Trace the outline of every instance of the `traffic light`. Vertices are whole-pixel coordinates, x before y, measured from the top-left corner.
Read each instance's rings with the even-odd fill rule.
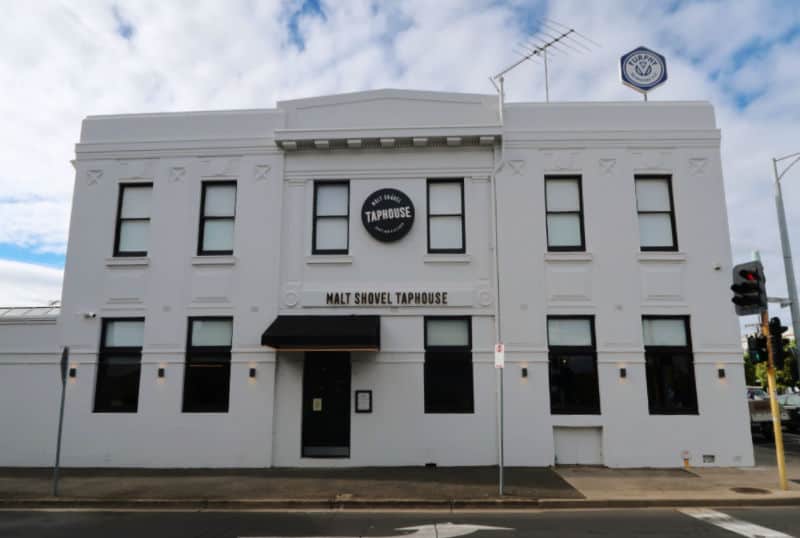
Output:
[[[766,337],[759,335],[751,335],[747,337],[748,347],[748,354],[751,361],[753,363],[767,362],[768,358],[767,343]]]
[[[754,314],[758,314],[767,309],[767,297],[765,283],[765,278],[761,262],[757,261],[753,261],[737,265],[733,268],[733,284],[730,289],[735,293],[732,301],[735,305],[737,315],[742,316]]]
[[[791,352],[785,347],[789,342],[788,339],[784,339],[782,336],[788,329],[787,327],[782,325],[780,318],[776,317],[770,318],[769,326],[771,343],[772,347],[774,364],[777,370],[783,369],[785,359],[791,356]]]

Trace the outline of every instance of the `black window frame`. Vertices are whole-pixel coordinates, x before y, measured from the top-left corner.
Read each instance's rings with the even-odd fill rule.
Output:
[[[584,210],[582,190],[582,175],[546,175],[544,184],[545,194],[545,219],[547,239],[547,247],[549,252],[582,252],[586,250],[585,232],[584,223]],[[580,234],[580,245],[570,245],[554,246],[550,244],[549,229],[549,220],[548,218],[551,214],[556,215],[560,214],[569,215],[577,214],[579,218]],[[564,211],[550,210],[548,207],[547,187],[549,181],[576,181],[578,186],[578,211]]]
[[[678,244],[674,201],[672,183],[673,176],[669,174],[638,174],[634,176],[634,200],[636,205],[637,215],[637,223],[640,227],[641,225],[639,216],[643,214],[657,214],[662,215],[668,213],[670,218],[672,237],[672,246],[645,246],[641,244],[641,235],[639,240],[641,252],[654,251],[678,251]],[[636,196],[636,182],[641,181],[655,180],[665,180],[667,184],[669,197],[670,208],[669,212],[663,211],[640,211],[638,205],[638,196]]]
[[[697,387],[694,358],[692,344],[690,315],[642,315],[642,325],[645,320],[683,320],[686,339],[686,346],[648,346],[643,341],[646,375],[646,384],[649,415],[699,415],[699,409],[697,395]],[[676,355],[686,354],[691,391],[689,395],[693,404],[686,408],[670,408],[655,402],[652,388],[654,381],[652,377],[653,373],[661,370],[654,370],[652,366],[656,360],[667,358],[673,359]]]
[[[425,352],[423,378],[424,400],[424,414],[475,414],[475,381],[472,346],[472,316],[423,316],[423,331]],[[457,405],[447,407],[436,401],[430,396],[435,388],[431,380],[429,387],[429,381],[433,368],[442,368],[444,364],[452,368],[460,368],[464,370],[459,373],[465,378],[469,376],[469,396],[463,400],[467,404],[461,407]],[[468,341],[466,346],[428,346],[428,320],[455,321],[465,321],[468,329]]]
[[[151,222],[151,217],[143,218],[122,218],[122,212],[125,190],[129,188],[147,188],[151,189],[151,201],[152,197],[153,182],[137,182],[135,183],[120,183],[119,186],[116,223],[113,252],[113,257],[142,257],[147,256],[149,250],[139,251],[119,251],[121,230],[123,222],[139,222],[144,221]]]
[[[427,240],[427,252],[430,254],[466,254],[465,200],[465,183],[464,178],[428,178],[426,186]],[[461,221],[461,248],[431,248],[431,217],[460,217]],[[430,208],[430,188],[432,184],[443,184],[450,183],[458,184],[460,188],[461,197],[461,212],[457,214],[440,214],[432,215]]]
[[[142,346],[107,346],[106,341],[108,326],[113,322],[140,322],[144,324],[146,318],[140,317],[122,317],[120,318],[102,318],[101,323],[101,331],[98,355],[93,403],[93,413],[137,413],[141,381],[141,368]],[[98,398],[108,390],[102,386],[107,378],[104,374],[107,368],[111,366],[107,361],[112,355],[115,359],[122,357],[138,360],[137,366],[138,372],[136,384],[136,398],[132,405],[125,407],[113,407],[102,403]]]
[[[350,180],[318,180],[314,182],[312,217],[312,255],[346,255],[349,253],[350,224],[351,211],[350,206],[351,199],[350,194]],[[343,249],[317,249],[317,224],[319,219],[343,219],[344,217],[347,222],[347,232],[346,247]],[[335,185],[343,185],[347,187],[347,215],[317,215],[318,192],[320,187]]]
[[[187,339],[181,413],[228,413],[230,405],[231,361],[232,342],[230,346],[192,346],[192,332],[195,321],[230,321],[233,330],[233,316],[194,316],[188,318]],[[225,378],[225,385],[224,406],[217,408],[207,405],[199,405],[195,403],[187,406],[187,396],[191,392],[187,390],[190,380],[190,366],[192,362],[212,364],[216,362],[220,364]]]
[[[235,242],[235,225],[237,213],[238,197],[238,185],[236,180],[204,180],[201,184],[201,189],[200,212],[197,251],[197,256],[210,256],[233,255],[234,249],[226,250],[205,250],[203,247],[205,232],[205,225],[207,221],[233,221],[234,227],[234,244]],[[209,187],[215,187],[218,186],[231,186],[235,187],[234,200],[233,216],[205,216],[205,208],[206,192]]]
[[[597,360],[596,341],[595,316],[591,315],[548,315],[546,319],[546,326],[548,341],[548,382],[551,415],[602,415],[599,387],[599,376]],[[594,391],[593,395],[595,402],[589,406],[574,405],[568,404],[561,406],[560,402],[554,402],[552,397],[554,384],[555,368],[554,363],[564,357],[583,357],[588,355],[592,358],[594,381],[593,387]],[[569,346],[551,345],[549,339],[549,320],[560,320],[589,320],[591,335],[591,346]]]

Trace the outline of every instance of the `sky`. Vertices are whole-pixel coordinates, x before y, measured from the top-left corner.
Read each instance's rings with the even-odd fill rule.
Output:
[[[391,2],[303,0],[283,1],[162,1],[42,0],[6,3],[0,30],[0,117],[4,128],[0,132],[0,305],[36,305],[59,299],[75,173],[71,165],[82,119],[87,115],[172,111],[274,107],[277,100],[381,88],[494,93],[488,78],[517,59],[520,44],[542,35],[544,19],[573,27],[599,44],[590,51],[550,55],[550,93],[552,101],[637,101],[642,97],[619,82],[619,56],[642,44],[666,56],[670,80],[650,94],[650,100],[711,100],[722,135],[722,158],[734,262],[747,261],[756,248],[762,253],[770,296],[787,295],[773,194],[771,158],[800,151],[800,1],[559,1],[407,0]],[[544,101],[544,80],[541,66],[527,61],[506,77],[508,101]],[[800,163],[782,180],[792,249],[800,255]],[[771,311],[789,320],[788,309]]]

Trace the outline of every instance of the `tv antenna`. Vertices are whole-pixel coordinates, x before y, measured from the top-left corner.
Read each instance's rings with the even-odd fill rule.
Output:
[[[504,76],[525,61],[543,64],[545,79],[545,94],[546,102],[549,102],[549,79],[548,62],[551,55],[556,57],[567,56],[571,53],[583,54],[588,53],[600,45],[585,35],[572,28],[550,19],[539,19],[539,32],[527,40],[518,44],[514,51],[521,56],[521,58],[495,75],[490,77],[490,81],[498,92],[500,103],[500,118],[502,123],[504,97]]]

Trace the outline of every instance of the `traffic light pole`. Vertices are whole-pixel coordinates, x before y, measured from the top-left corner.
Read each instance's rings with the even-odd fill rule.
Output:
[[[774,362],[775,351],[773,348],[769,325],[768,312],[765,310],[761,312],[761,318],[762,334],[767,336],[767,342],[768,358],[767,369],[768,385],[776,451],[776,456],[779,475],[780,487],[783,490],[787,490],[788,486],[786,473],[781,423],[779,406],[776,395],[776,374]]]

